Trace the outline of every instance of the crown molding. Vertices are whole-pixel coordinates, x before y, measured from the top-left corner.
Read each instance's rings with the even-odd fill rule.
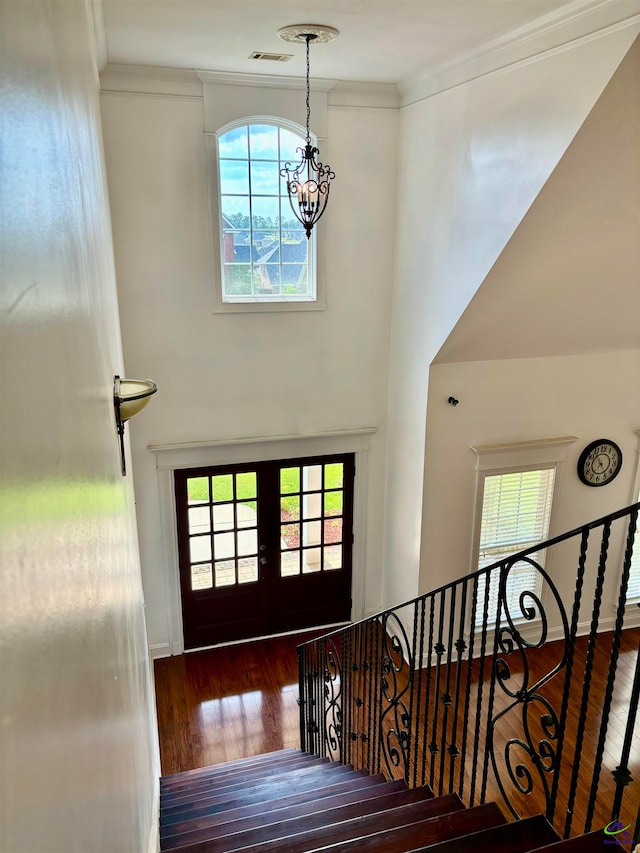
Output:
[[[125,93],[196,97],[202,98],[203,93],[202,85],[194,70],[166,67],[108,63],[100,75],[102,93]]]
[[[254,74],[195,69],[194,72],[201,83],[270,88],[281,88],[306,90],[306,78],[280,75]],[[314,91],[327,92],[332,89],[336,81],[327,79],[316,78],[310,80],[310,89]]]
[[[449,89],[560,49],[567,49],[592,38],[598,38],[630,26],[637,26],[640,32],[640,0],[576,0],[566,6],[513,31],[486,43],[482,47],[402,82],[399,86],[401,97],[401,105],[405,107]]]
[[[328,93],[328,107],[360,107],[396,109],[401,105],[400,91],[395,84],[356,82],[338,81]]]

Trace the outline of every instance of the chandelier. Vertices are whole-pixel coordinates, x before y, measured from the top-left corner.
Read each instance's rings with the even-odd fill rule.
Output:
[[[293,213],[303,226],[308,239],[315,224],[322,216],[326,208],[329,196],[330,182],[336,177],[331,168],[318,160],[319,149],[312,144],[310,129],[310,73],[309,50],[310,42],[328,42],[336,38],[338,31],[331,27],[312,25],[295,25],[282,28],[277,32],[281,38],[290,42],[304,41],[306,45],[306,145],[297,149],[302,158],[295,168],[287,161],[279,173],[286,179],[288,196]]]

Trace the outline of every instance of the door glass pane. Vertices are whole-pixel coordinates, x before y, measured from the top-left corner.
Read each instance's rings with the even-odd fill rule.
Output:
[[[235,539],[234,535],[231,531],[230,533],[224,533],[214,534],[214,553],[216,559],[224,559],[232,557],[235,557]]]
[[[230,586],[235,584],[235,562],[232,560],[228,561],[215,562],[215,586],[218,587]]]
[[[303,470],[303,487],[304,491],[313,491],[322,489],[322,465],[315,465],[313,466],[305,466]]]
[[[306,546],[313,545],[317,545],[321,543],[321,521],[314,521],[312,522],[307,522],[303,523],[303,544]]]
[[[210,532],[210,519],[209,506],[199,506],[189,508],[188,512],[189,526],[189,533],[192,534]]]
[[[238,565],[238,582],[242,584],[246,583],[257,582],[258,578],[258,560],[256,556],[239,560]]]
[[[280,490],[282,495],[300,491],[300,467],[293,467],[291,468],[282,468],[280,472]]]
[[[209,501],[209,477],[199,477],[197,478],[189,478],[187,481],[187,491],[189,504],[201,503]]]
[[[238,531],[238,556],[245,556],[257,554],[258,549],[257,536],[257,529]]]
[[[324,570],[336,570],[342,567],[342,545],[331,545],[324,548]]]
[[[237,522],[237,528],[257,527],[257,514],[256,509],[257,505],[257,501],[250,501],[248,502],[236,504]]]
[[[233,530],[234,524],[234,509],[233,504],[222,504],[213,506],[213,513],[214,531],[219,532]]]
[[[330,489],[343,488],[344,471],[344,467],[343,463],[330,463],[325,465],[325,488]]]
[[[319,492],[318,494],[310,494],[304,496],[303,507],[303,512],[305,519],[314,518],[320,518],[322,513],[322,496]]]
[[[288,497],[281,498],[281,522],[296,521],[300,519],[300,497],[296,495]]]
[[[333,518],[324,522],[324,543],[337,543],[342,541],[342,528],[343,522],[342,518]]]
[[[236,475],[236,500],[249,500],[257,496],[256,476],[256,472],[244,472]]]
[[[213,501],[216,502],[233,500],[233,475],[229,474],[212,476],[213,492]]]
[[[212,567],[210,563],[206,564],[196,565],[191,567],[191,587],[193,591],[212,588],[213,583]]]
[[[315,548],[303,549],[303,565],[302,570],[304,574],[317,572],[321,571],[321,556],[322,548]]]
[[[296,575],[300,575],[300,553],[299,549],[294,551],[284,552],[281,555],[281,576],[284,577]]]
[[[324,496],[324,512],[325,516],[330,516],[341,515],[343,510],[343,491],[334,491],[332,492],[326,492]]]
[[[287,548],[292,548],[299,547],[300,541],[300,524],[287,524],[285,525],[281,525],[281,546]]]
[[[204,562],[211,559],[211,541],[210,536],[198,536],[190,538],[190,563],[200,562]]]

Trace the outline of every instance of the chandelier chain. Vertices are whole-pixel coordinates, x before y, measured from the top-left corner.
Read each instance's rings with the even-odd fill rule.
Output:
[[[310,42],[313,36],[307,34],[306,39],[306,100],[307,120],[306,124],[307,134],[306,141],[309,145],[311,140],[310,133],[310,57],[309,51],[310,47]]]

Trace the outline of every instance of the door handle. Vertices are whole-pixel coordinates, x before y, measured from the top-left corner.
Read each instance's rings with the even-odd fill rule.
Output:
[[[260,561],[260,565],[266,565],[268,561],[266,557],[261,557],[259,563]]]

